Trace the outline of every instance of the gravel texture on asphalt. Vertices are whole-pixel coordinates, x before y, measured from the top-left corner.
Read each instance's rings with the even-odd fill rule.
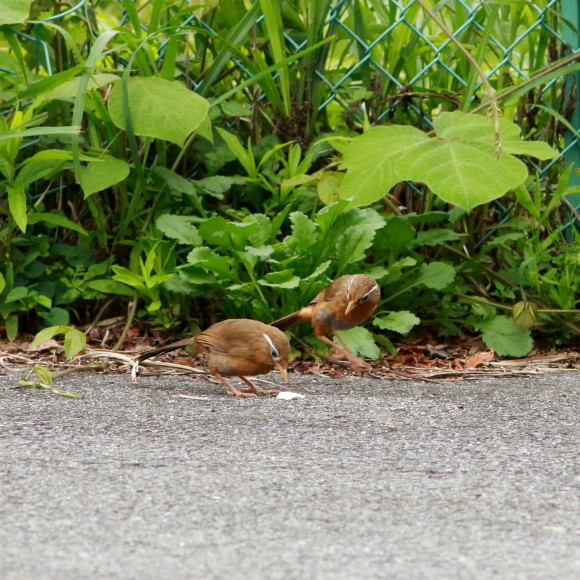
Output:
[[[45,391],[16,388],[19,373],[0,374],[0,576],[3,580],[154,579],[408,579],[493,578],[563,580],[580,578],[579,372],[548,373],[540,376],[446,383],[294,376],[285,388],[305,395],[305,399],[282,401],[274,398],[242,399],[227,397],[223,386],[181,375],[141,376],[136,386],[122,374],[86,374],[62,378],[57,386],[85,397],[77,401]]]

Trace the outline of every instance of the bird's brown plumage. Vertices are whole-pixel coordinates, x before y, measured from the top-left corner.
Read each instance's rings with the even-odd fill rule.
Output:
[[[380,289],[376,281],[370,276],[363,274],[343,275],[326,287],[305,307],[271,323],[274,327],[284,330],[293,324],[302,321],[310,322],[314,328],[315,335],[334,348],[338,348],[326,335],[352,328],[367,320],[375,310],[381,295]],[[364,362],[352,354],[340,336],[336,334],[343,347],[340,351],[349,361],[356,372],[360,372],[360,367]]]
[[[192,339],[184,340],[155,349],[137,356],[137,362],[189,345],[206,349],[208,353],[208,369],[213,376],[225,385],[229,394],[236,396],[253,396],[257,394],[275,394],[279,391],[258,389],[245,377],[264,374],[277,367],[284,379],[288,380],[286,371],[290,350],[289,342],[283,332],[276,328],[258,321],[249,319],[228,319],[213,325]],[[249,388],[234,388],[224,377],[237,376],[247,384]]]

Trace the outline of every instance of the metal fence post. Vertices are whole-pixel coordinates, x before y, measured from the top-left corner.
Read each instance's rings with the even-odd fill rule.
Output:
[[[562,34],[565,41],[570,47],[570,50],[575,52],[580,49],[580,5],[578,0],[562,0],[562,15],[563,19],[562,28]],[[572,174],[568,185],[573,186],[580,186],[580,139],[575,135],[569,131],[566,136],[566,145],[565,160],[566,166],[573,164],[575,169]],[[580,132],[580,104],[579,100],[580,90],[580,72],[576,72],[574,76],[570,75],[568,90],[569,98],[576,98],[574,113],[570,121],[575,130]],[[576,209],[580,208],[580,194],[573,194],[568,196],[569,203]],[[575,91],[573,86],[572,86],[575,82]],[[573,222],[575,217],[571,216]]]

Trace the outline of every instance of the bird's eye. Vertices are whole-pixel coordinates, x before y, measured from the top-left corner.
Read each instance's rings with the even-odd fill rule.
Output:
[[[378,289],[378,285],[375,285],[372,289],[363,295],[358,301],[359,304],[361,304],[365,303],[374,292],[374,291]]]
[[[263,336],[267,342],[270,348],[270,354],[273,360],[275,361],[279,361],[280,359],[280,355],[273,342],[269,335],[264,333]]]
[[[270,355],[273,361],[274,359],[277,363],[280,359],[280,354],[272,341],[272,339],[266,334],[261,335],[266,339],[266,341],[270,347]]]

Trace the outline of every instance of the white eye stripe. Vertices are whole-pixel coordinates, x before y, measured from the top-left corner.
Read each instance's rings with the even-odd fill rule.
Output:
[[[272,358],[275,360],[279,360],[280,356],[269,335],[265,333],[263,333],[263,337],[266,339],[270,346]]]
[[[362,298],[365,299],[367,299],[374,291],[379,289],[379,288],[378,284],[374,284],[376,285],[368,292],[364,294]]]
[[[346,291],[347,298],[351,297],[350,296],[350,289],[352,284],[354,280],[354,276],[352,276],[351,275],[350,280],[347,286]]]

